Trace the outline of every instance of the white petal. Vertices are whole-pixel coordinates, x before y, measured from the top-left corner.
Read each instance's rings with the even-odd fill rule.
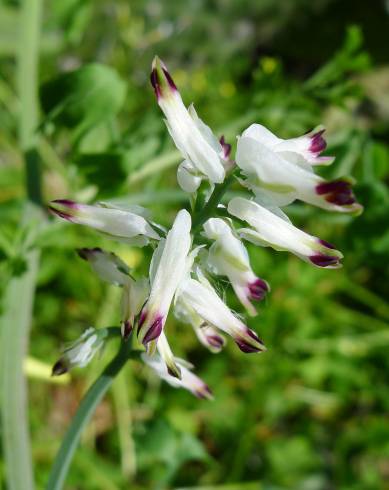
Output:
[[[277,144],[281,143],[283,140],[279,138],[264,126],[259,124],[253,124],[242,133],[242,137],[248,137],[256,140],[266,146],[270,148]]]
[[[131,281],[129,274],[131,269],[117,256],[113,253],[104,251],[98,248],[88,249],[89,248],[78,249],[78,253],[81,258],[88,261],[94,271],[102,280],[112,284],[123,286]]]
[[[139,338],[141,342],[147,343],[159,336],[164,325],[173,298],[183,276],[186,272],[187,260],[191,244],[191,238],[190,234],[191,224],[191,218],[189,214],[186,210],[181,210],[178,214],[162,248],[158,248],[155,252],[157,256],[154,260],[151,268],[152,280],[151,290],[149,299],[142,313],[143,317],[139,332]],[[158,266],[153,265],[158,261]]]
[[[196,192],[201,183],[202,179],[200,175],[195,175],[195,170],[192,164],[187,159],[178,166],[177,173],[177,180],[179,185],[185,192],[192,193]]]

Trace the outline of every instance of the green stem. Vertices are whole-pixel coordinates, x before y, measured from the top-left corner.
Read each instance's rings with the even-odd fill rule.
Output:
[[[215,210],[220,203],[223,196],[232,183],[233,183],[236,172],[236,170],[228,175],[224,181],[224,182],[220,184],[216,184],[214,190],[206,204],[202,210],[201,210],[193,216],[193,222],[192,231],[195,235],[204,223],[211,217],[215,214]]]
[[[97,406],[100,402],[111,385],[114,379],[131,356],[131,341],[122,342],[119,351],[100,376],[91,387],[83,398],[62,442],[52,467],[46,490],[61,490],[65,482],[73,456],[77,447],[83,430],[91,418]]]

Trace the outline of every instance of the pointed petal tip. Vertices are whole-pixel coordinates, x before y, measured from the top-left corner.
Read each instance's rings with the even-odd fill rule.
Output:
[[[68,366],[66,364],[62,358],[56,362],[52,368],[51,376],[59,376],[64,374],[68,372],[69,370]]]

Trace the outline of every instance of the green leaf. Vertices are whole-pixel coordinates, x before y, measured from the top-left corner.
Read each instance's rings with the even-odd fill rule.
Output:
[[[126,92],[126,84],[113,69],[99,63],[91,63],[71,72],[62,75],[43,84],[40,88],[40,99],[43,110],[46,115],[46,124],[49,120],[59,126],[70,128],[82,127],[83,130],[110,119],[118,113],[124,103]]]

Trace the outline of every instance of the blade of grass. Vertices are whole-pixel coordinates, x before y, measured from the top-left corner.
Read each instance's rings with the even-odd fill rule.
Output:
[[[4,296],[3,311],[1,322],[2,341],[1,346],[1,375],[2,405],[1,414],[3,430],[2,437],[6,471],[7,487],[11,490],[32,490],[34,486],[27,412],[27,391],[23,365],[27,350],[29,333],[31,323],[33,303],[39,260],[39,250],[31,249],[25,254],[26,270],[20,276],[11,278]],[[37,76],[39,52],[39,40],[42,6],[42,0],[24,0],[21,5],[18,59],[17,68],[18,89],[21,109],[19,120],[19,143],[25,159],[27,199],[22,222],[29,223],[33,220],[41,221],[40,214],[35,205],[41,203],[40,170],[35,145],[34,131],[37,125]],[[33,241],[35,237],[30,234],[28,239]]]

